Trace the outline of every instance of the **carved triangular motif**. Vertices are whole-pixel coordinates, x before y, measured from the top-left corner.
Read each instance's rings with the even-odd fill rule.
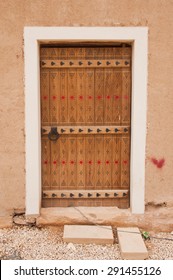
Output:
[[[88,183],[87,181],[87,186],[93,186],[93,185],[90,180]]]
[[[105,185],[106,186],[110,186],[110,182],[108,180]]]
[[[74,117],[71,117],[70,120],[70,122],[75,122],[75,121]]]
[[[61,186],[66,186],[66,182],[63,180],[61,184]]]
[[[78,186],[84,186],[84,184],[81,180],[78,184]]]
[[[51,55],[56,55],[56,52],[54,48],[52,48],[51,51]]]
[[[75,186],[75,185],[74,181],[71,181],[70,186]]]
[[[82,117],[80,117],[79,120],[79,122],[83,122],[84,121]]]
[[[94,119],[90,116],[88,119],[89,122],[92,122],[93,120]]]
[[[97,186],[101,186],[101,183],[99,179],[96,185]]]
[[[102,117],[100,116],[99,115],[96,119],[97,122],[102,122]]]
[[[65,117],[63,116],[61,116],[61,121],[64,122],[65,121]]]
[[[52,184],[52,186],[57,186],[57,182],[55,181],[53,181]]]

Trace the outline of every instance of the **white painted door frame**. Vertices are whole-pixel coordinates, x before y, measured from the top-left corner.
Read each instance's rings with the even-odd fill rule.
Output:
[[[146,136],[147,91],[147,78],[148,46],[148,27],[24,27],[24,49],[25,71],[25,122],[26,144],[26,215],[39,215],[41,207],[41,134],[40,111],[40,60],[39,47],[41,43],[47,43],[65,41],[97,41],[128,42],[132,43],[132,85],[131,130],[131,149],[130,172],[130,206],[132,213],[140,214],[144,213],[145,200],[144,196],[145,192],[145,158]]]

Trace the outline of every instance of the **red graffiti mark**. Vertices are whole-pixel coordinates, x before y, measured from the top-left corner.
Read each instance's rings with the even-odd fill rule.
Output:
[[[92,164],[92,163],[91,159],[88,163],[91,164]]]
[[[108,99],[110,99],[110,96],[105,97]]]
[[[71,159],[70,164],[74,164],[74,161],[72,160]]]
[[[126,164],[127,164],[127,160],[124,160],[123,163]]]
[[[56,98],[56,96],[53,96],[52,99],[55,100]]]
[[[118,161],[116,159],[115,164],[118,164]]]
[[[73,100],[74,100],[74,96],[70,96],[70,99]]]
[[[109,160],[106,160],[106,164],[109,164],[110,163]]]
[[[88,99],[92,99],[92,96],[88,96]]]
[[[61,99],[64,100],[65,98],[65,96],[61,96]]]
[[[115,95],[115,99],[119,99],[119,96],[117,95]]]
[[[48,164],[48,161],[46,160],[45,159],[44,164]]]
[[[156,168],[160,168],[159,169],[163,167],[165,163],[165,159],[163,158],[159,160],[158,160],[155,158],[151,158],[152,163],[158,167]]]
[[[81,94],[79,97],[80,100],[83,100],[83,96]]]
[[[81,159],[79,162],[82,166],[83,162]]]
[[[43,96],[43,99],[46,100],[47,100],[47,96]]]
[[[56,159],[55,161],[54,159],[53,164],[56,165],[57,163]]]
[[[67,163],[63,160],[62,163],[63,165]]]
[[[96,162],[99,164],[101,164],[101,161],[99,160]]]

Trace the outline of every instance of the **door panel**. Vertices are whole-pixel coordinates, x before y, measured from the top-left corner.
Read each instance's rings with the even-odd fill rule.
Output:
[[[41,111],[42,133],[42,190],[43,196],[42,207],[71,206],[117,206],[121,208],[129,208],[130,161],[130,112],[131,90],[131,70],[130,66],[131,52],[131,47],[79,47],[69,48],[65,47],[53,48],[45,47],[41,49]],[[57,140],[52,137],[52,131],[56,134]]]

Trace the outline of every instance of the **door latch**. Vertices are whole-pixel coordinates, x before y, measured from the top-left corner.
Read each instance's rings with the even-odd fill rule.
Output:
[[[48,132],[48,136],[49,140],[53,141],[57,141],[60,136],[60,135],[57,131],[57,127],[51,127],[51,129],[49,133]]]

